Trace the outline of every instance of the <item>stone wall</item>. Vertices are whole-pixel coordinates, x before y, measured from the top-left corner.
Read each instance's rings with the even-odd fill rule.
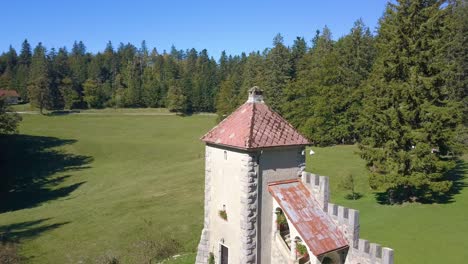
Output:
[[[279,235],[275,235],[272,242],[271,249],[272,249],[271,254],[271,264],[289,264],[293,262],[288,257],[288,252],[284,249],[285,245],[282,246],[280,243],[285,243],[277,240],[282,240],[282,239]]]
[[[258,169],[255,155],[248,155],[243,163],[243,174],[247,176],[240,179],[241,197],[240,195],[241,211],[240,225],[241,231],[241,250],[240,257],[241,255],[240,263],[248,263],[246,264],[256,263],[257,253],[257,218],[258,194],[257,190],[258,186],[258,179],[257,171]]]
[[[268,183],[276,181],[292,179],[297,179],[299,174],[304,165],[304,158],[303,153],[304,147],[287,147],[289,148],[265,149],[261,154],[259,160],[259,191],[260,203],[259,207],[260,215],[259,233],[258,240],[259,254],[258,264],[267,264],[271,263],[271,245],[272,241],[271,237],[273,228],[272,223],[272,214],[273,210],[272,203],[273,199],[267,189]]]
[[[197,251],[196,264],[204,264],[208,263],[208,259],[210,251],[209,250],[209,232],[210,212],[211,190],[211,148],[206,146],[205,151],[205,184],[204,215],[204,224],[200,240]]]

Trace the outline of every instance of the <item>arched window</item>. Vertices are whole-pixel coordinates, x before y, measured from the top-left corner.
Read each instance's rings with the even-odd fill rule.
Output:
[[[276,221],[275,219],[277,230],[282,238],[286,243],[289,248],[291,248],[291,245],[290,232],[286,216],[280,207],[275,210],[276,217]]]
[[[297,237],[295,237],[294,241],[295,245],[295,249],[296,259],[297,259],[299,264],[309,263],[310,259],[310,258],[306,244],[303,242],[301,238]]]

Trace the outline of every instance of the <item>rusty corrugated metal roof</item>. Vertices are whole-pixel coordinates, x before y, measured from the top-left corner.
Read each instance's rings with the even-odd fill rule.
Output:
[[[315,256],[319,256],[329,252],[344,248],[349,247],[347,240],[342,232],[327,213],[322,210],[305,185],[300,180],[291,180],[287,181],[274,182],[269,184],[268,189],[271,194],[278,203],[285,214],[301,236],[304,241]]]
[[[289,123],[277,113],[272,110],[264,103],[252,102],[246,102],[218,125],[211,130],[201,138],[204,142],[234,147],[244,149],[253,149],[271,147],[301,145],[307,145],[311,143],[303,136]]]

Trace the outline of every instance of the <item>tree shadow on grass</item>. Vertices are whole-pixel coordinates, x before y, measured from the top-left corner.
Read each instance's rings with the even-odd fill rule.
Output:
[[[19,254],[19,246],[22,241],[26,239],[31,239],[39,236],[44,233],[60,227],[70,222],[65,222],[49,224],[44,223],[50,219],[48,218],[31,221],[21,222],[17,223],[4,225],[0,225],[0,263],[23,263],[34,262],[31,260],[35,257],[24,257]]]
[[[67,196],[85,182],[74,183],[73,185],[57,187],[60,185],[72,175],[54,176],[55,173],[80,170],[88,167],[85,165],[91,162],[92,158],[88,156],[70,154],[54,148],[61,146],[75,143],[77,140],[71,140],[48,137],[24,135],[1,135],[0,138],[0,207],[0,213],[8,211],[18,210],[32,207],[44,202]]]
[[[52,112],[45,114],[48,116],[59,116],[73,114],[80,113],[80,111],[78,110],[57,110],[53,111],[50,111]]]
[[[34,238],[40,235],[45,232],[52,230],[69,223],[70,222],[65,222],[50,224],[44,224],[51,218],[46,218],[37,220],[4,225],[0,225],[0,242],[12,242],[17,243],[21,241],[21,240]]]
[[[446,204],[455,202],[454,196],[460,193],[464,189],[462,188],[468,187],[468,184],[465,179],[468,172],[468,164],[464,160],[458,159],[454,168],[448,171],[446,179],[452,181],[452,186],[450,190],[446,193],[442,194],[435,194],[431,197],[427,198],[418,198],[417,202],[425,204]],[[374,194],[376,199],[379,204],[391,204],[389,197],[387,192],[378,192]],[[400,204],[406,201],[405,198],[407,197],[402,190],[396,192],[396,194],[393,200],[395,204]]]

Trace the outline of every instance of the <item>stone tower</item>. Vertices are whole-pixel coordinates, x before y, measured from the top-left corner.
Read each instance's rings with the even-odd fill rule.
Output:
[[[210,258],[214,258],[215,263],[225,264],[229,263],[286,264],[308,263],[313,264],[393,264],[393,250],[360,238],[359,211],[330,203],[329,177],[312,174],[304,171],[304,147],[310,143],[285,120],[266,105],[263,100],[262,91],[257,87],[253,87],[249,92],[248,100],[217,126],[201,138],[206,144],[205,207],[204,226],[198,248],[196,263],[208,263]]]
[[[270,109],[263,101],[263,92],[258,87],[254,87],[249,90],[248,100],[234,112],[201,138],[206,143],[205,158],[205,205],[204,226],[198,248],[196,263],[208,263],[211,254],[215,259],[216,263],[260,263],[267,264],[272,263],[271,258],[273,214],[273,199],[268,190],[269,183],[285,180],[297,179],[304,169],[304,147],[309,144],[308,140],[299,133],[284,119],[278,114]]]

